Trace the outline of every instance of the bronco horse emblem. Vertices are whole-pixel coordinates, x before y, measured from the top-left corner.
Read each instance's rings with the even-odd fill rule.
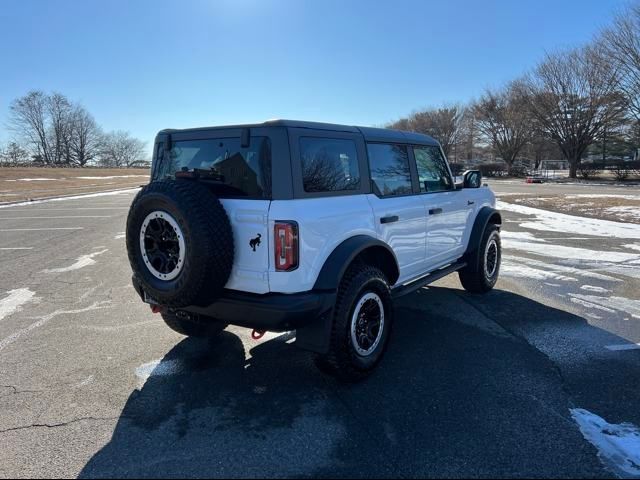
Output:
[[[251,239],[249,243],[250,246],[253,250],[255,253],[257,247],[261,244],[261,235],[262,234],[258,233],[256,238]]]

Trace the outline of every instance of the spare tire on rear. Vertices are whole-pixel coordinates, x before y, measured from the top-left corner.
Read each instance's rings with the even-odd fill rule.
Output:
[[[162,180],[145,185],[135,198],[129,212],[126,230],[126,241],[129,260],[135,276],[146,293],[159,304],[175,307],[182,307],[192,305],[206,306],[219,297],[230,276],[234,257],[233,236],[230,221],[219,199],[204,185],[192,180]]]

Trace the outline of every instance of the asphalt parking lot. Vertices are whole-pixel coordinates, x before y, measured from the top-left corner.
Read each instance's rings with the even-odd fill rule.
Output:
[[[291,345],[291,334],[270,334],[256,343],[247,330],[231,327],[219,338],[209,342],[186,339],[171,331],[141,303],[130,285],[130,271],[124,247],[124,224],[132,192],[0,209],[0,477],[138,477],[197,476],[220,477],[581,477],[634,476],[629,460],[604,457],[580,429],[578,416],[585,411],[607,421],[610,430],[622,424],[640,425],[640,295],[640,252],[629,245],[640,245],[640,235],[604,236],[596,223],[589,234],[572,232],[522,209],[504,209],[505,270],[495,290],[486,296],[468,295],[453,275],[398,302],[394,335],[383,365],[369,380],[357,385],[342,385],[316,371],[311,356]],[[497,182],[493,186],[504,202],[523,185]],[[570,186],[582,193],[603,192],[603,187]]]

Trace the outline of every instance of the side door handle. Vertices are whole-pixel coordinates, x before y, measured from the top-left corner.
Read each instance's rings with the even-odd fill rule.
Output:
[[[476,204],[475,203],[475,201],[472,201],[468,200],[467,203],[468,206]]]
[[[391,223],[396,222],[400,219],[399,218],[397,215],[394,215],[390,216],[380,217],[380,223],[383,224]]]
[[[434,215],[443,213],[443,209],[441,208],[432,208],[434,209],[429,209],[429,215]]]

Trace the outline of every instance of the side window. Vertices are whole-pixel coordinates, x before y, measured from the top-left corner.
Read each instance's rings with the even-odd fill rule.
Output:
[[[448,169],[446,161],[442,155],[440,148],[436,146],[422,146],[413,148],[416,161],[420,187],[421,192],[435,192],[453,190],[454,186]]]
[[[412,193],[412,186],[408,155],[406,146],[390,144],[381,144],[371,143],[367,145],[371,176],[374,192],[380,196],[389,196],[406,195]]]
[[[300,142],[300,152],[302,167],[303,185],[305,192],[330,192],[356,190],[360,189],[360,175],[355,141],[346,139],[335,139],[312,137],[301,137]]]

